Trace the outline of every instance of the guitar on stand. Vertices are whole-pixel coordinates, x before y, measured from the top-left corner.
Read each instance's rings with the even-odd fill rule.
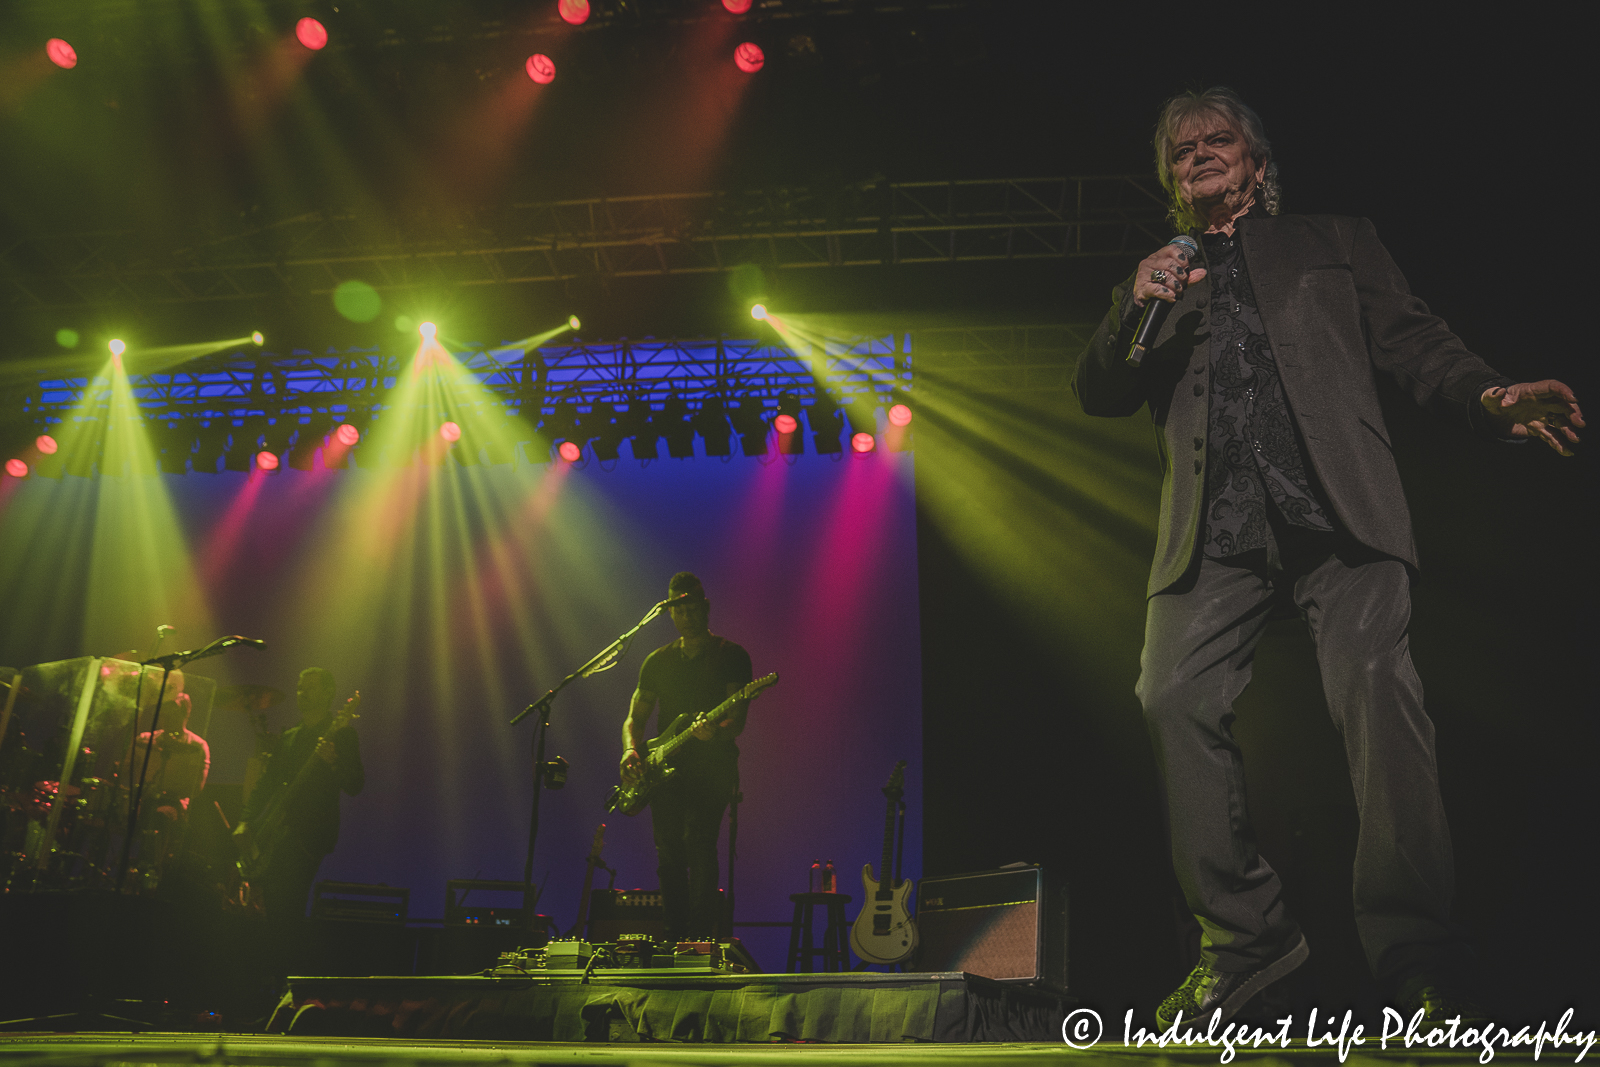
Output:
[[[920,941],[913,918],[909,914],[906,902],[912,887],[910,880],[896,880],[894,867],[897,811],[903,813],[903,780],[906,761],[901,759],[896,764],[883,791],[887,801],[881,871],[883,878],[881,883],[873,878],[871,863],[863,865],[864,904],[851,927],[851,947],[857,957],[868,963],[886,965],[898,964],[912,957]]]
[[[601,856],[606,826],[603,822],[597,828],[586,863],[586,869],[577,919],[573,927],[567,934],[568,938],[584,939],[592,893],[594,874],[597,867],[603,867],[615,877],[615,871],[606,864]]]

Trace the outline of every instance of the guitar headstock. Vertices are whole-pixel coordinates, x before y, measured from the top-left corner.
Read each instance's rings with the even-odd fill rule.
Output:
[[[361,699],[360,691],[356,690],[347,701],[343,708],[337,713],[332,724],[328,729],[328,733],[347,727],[355,720],[361,717],[358,712]]]
[[[742,688],[739,695],[742,699],[749,700],[765,689],[778,683],[779,675],[775,672],[756,679]]]
[[[904,775],[906,760],[902,759],[895,764],[887,783],[882,791],[885,796],[892,801],[898,800],[903,795]]]
[[[591,862],[599,861],[603,846],[606,824],[600,823],[595,833],[587,860]]]

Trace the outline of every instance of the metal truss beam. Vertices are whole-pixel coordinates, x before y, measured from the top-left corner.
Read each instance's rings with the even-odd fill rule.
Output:
[[[619,277],[717,272],[745,263],[780,269],[1127,256],[1163,240],[1165,203],[1154,183],[1142,175],[871,184],[822,189],[782,189],[737,193],[671,194],[522,204],[447,230],[402,233],[351,215],[310,214],[184,246],[166,247],[132,230],[21,238],[0,249],[0,306],[46,308],[141,304],[175,304],[327,294],[346,280],[359,279],[381,290],[449,289],[555,281],[593,275]]]

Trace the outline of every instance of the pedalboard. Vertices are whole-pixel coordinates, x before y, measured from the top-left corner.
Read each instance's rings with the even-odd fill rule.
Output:
[[[487,974],[493,977],[523,976],[540,973],[571,976],[598,972],[659,975],[761,974],[755,961],[737,938],[718,941],[657,942],[649,937],[624,938],[614,942],[594,943],[580,939],[557,939],[537,948],[523,948],[501,954],[499,961]]]

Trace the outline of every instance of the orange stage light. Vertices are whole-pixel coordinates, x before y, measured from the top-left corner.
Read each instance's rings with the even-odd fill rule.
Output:
[[[749,11],[752,5],[752,0],[722,0],[722,4],[727,11],[735,15],[743,14]]]
[[[453,443],[460,439],[462,432],[460,426],[453,421],[446,421],[440,426],[439,433],[440,437],[446,442]]]
[[[759,46],[751,42],[746,42],[739,44],[735,51],[735,62],[738,69],[747,74],[752,74],[762,69],[764,62],[764,52]]]
[[[793,433],[797,430],[798,426],[797,420],[792,416],[788,414],[778,414],[773,421],[774,428],[781,434],[789,434]]]
[[[296,37],[303,46],[310,50],[320,50],[328,44],[328,34],[324,25],[319,21],[310,17],[304,17],[297,22],[295,31]]]
[[[58,451],[58,443],[53,437],[48,434],[40,434],[35,441],[35,446],[41,454],[49,455],[54,454]]]
[[[866,453],[874,451],[876,447],[876,438],[871,433],[860,432],[853,435],[851,439],[852,450],[857,453]]]
[[[579,25],[587,21],[591,13],[589,0],[558,0],[558,14],[563,21],[573,25]]]
[[[272,452],[264,450],[256,454],[256,464],[259,469],[266,471],[271,471],[275,470],[279,467],[280,463],[279,457]]]
[[[576,462],[580,459],[582,454],[581,447],[573,441],[565,441],[559,446],[558,451],[561,458],[570,463]]]
[[[527,59],[525,69],[528,77],[537,84],[550,84],[554,80],[556,72],[554,63],[549,57],[543,54],[534,54]]]
[[[351,424],[345,423],[339,425],[335,430],[334,434],[338,443],[348,447],[353,446],[359,442],[361,435],[359,430]]]
[[[74,48],[67,41],[57,38],[52,38],[47,41],[46,51],[49,59],[53,64],[64,69],[71,69],[77,65],[78,58]]]
[[[910,408],[903,404],[895,404],[888,410],[887,417],[890,424],[894,426],[901,427],[909,425],[914,417]]]
[[[18,458],[12,458],[7,461],[5,465],[5,470],[7,474],[15,478],[21,478],[26,477],[29,471],[27,463]]]

